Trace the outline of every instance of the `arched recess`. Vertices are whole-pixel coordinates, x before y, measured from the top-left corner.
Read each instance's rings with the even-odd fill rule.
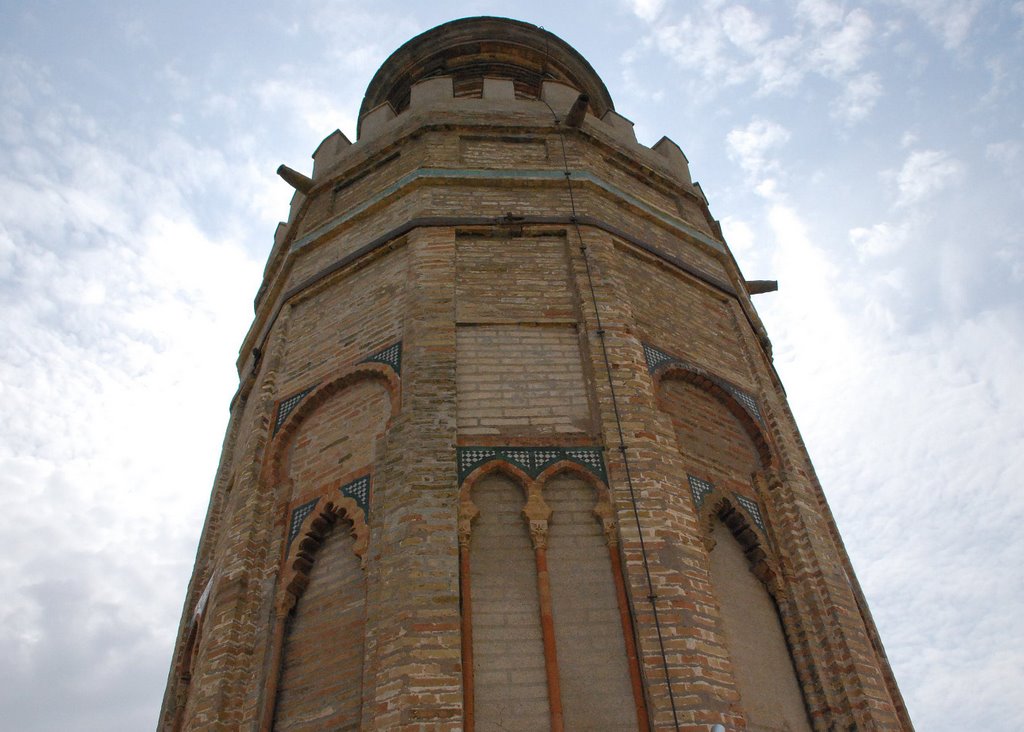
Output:
[[[705,543],[709,550],[709,570],[720,612],[721,630],[725,637],[743,712],[750,730],[810,732],[812,728],[806,709],[806,704],[775,599],[782,590],[773,560],[762,545],[759,536],[741,511],[729,499],[717,497],[701,522],[706,529]]]
[[[636,653],[635,641],[618,551],[618,532],[608,487],[590,472],[573,462],[563,461],[548,467],[536,480],[551,511],[547,541],[547,555],[565,729],[637,730],[649,727]]]
[[[691,416],[694,406],[702,408],[703,413],[691,417],[703,418],[725,431],[735,444],[734,451],[742,450],[741,445],[748,445],[756,455],[750,470],[768,470],[775,465],[774,455],[768,435],[748,409],[737,398],[731,391],[723,387],[724,381],[677,362],[671,362],[660,368],[653,374],[659,407],[672,417],[678,438],[680,434],[680,426],[677,420]],[[687,403],[687,397],[676,393],[681,385],[688,386],[689,400],[698,401],[697,405]],[[715,403],[733,418],[728,420],[721,409],[715,408]],[[746,439],[739,439],[737,431],[742,433]],[[685,405],[685,409],[678,408]]]
[[[365,363],[350,369],[312,391],[288,416],[274,437],[269,464],[271,485],[278,485],[290,478],[296,485],[297,497],[305,494],[311,486],[320,486],[353,471],[360,471],[374,461],[376,444],[398,412],[401,398],[399,378],[389,366],[377,363]]]
[[[530,493],[531,478],[505,461],[494,461],[475,470],[462,484],[460,498],[460,576],[462,585],[464,690],[467,730],[551,730],[552,709],[548,657],[542,624],[534,543],[527,520],[545,510]]]
[[[275,604],[276,615],[261,712],[260,732],[291,728],[288,719],[311,718],[307,729],[320,729],[314,700],[301,696],[300,689],[340,683],[357,696],[340,703],[337,713],[327,713],[324,729],[346,729],[350,723],[358,729],[361,702],[365,603],[365,579],[362,565],[369,542],[368,514],[372,476],[384,435],[400,406],[400,379],[389,365],[363,362],[312,390],[288,415],[273,438],[266,468],[267,482],[275,488],[281,520],[278,525],[285,528]],[[332,651],[331,671],[300,682],[306,669],[316,669],[320,661],[304,655],[303,647],[316,647],[316,639],[306,640],[307,629],[316,627],[333,638],[347,638],[347,644]],[[357,477],[366,484],[360,501],[337,490],[352,485]],[[340,692],[333,686],[325,687],[326,699]],[[307,585],[331,590],[308,594]],[[347,527],[344,531],[333,527],[341,522]]]
[[[779,563],[768,540],[769,525],[762,512],[761,477],[772,472],[777,464],[769,441],[756,416],[717,378],[675,363],[656,372],[657,405],[671,420],[703,534],[711,586],[720,611],[719,630],[731,660],[740,708],[752,730],[810,730],[805,701],[789,644],[794,632],[787,634],[779,610],[788,592]]]
[[[304,521],[290,548],[279,599],[280,615],[283,619],[280,648],[276,655],[278,671],[268,692],[275,698],[263,726],[276,731],[295,730],[340,730],[357,729],[361,727],[366,583],[362,566],[368,542],[368,531],[362,511],[351,498],[342,498],[336,502],[323,501]]]

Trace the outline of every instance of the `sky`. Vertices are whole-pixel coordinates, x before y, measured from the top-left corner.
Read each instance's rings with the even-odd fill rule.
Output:
[[[921,730],[1024,730],[1023,552],[1024,359],[1024,3],[1011,0],[688,0],[593,0],[589,3],[301,0],[258,2],[0,2],[0,542],[0,720],[18,731],[153,729],[237,377],[234,365],[278,220],[286,218],[292,190],[273,173],[281,162],[309,174],[313,149],[337,127],[352,139],[364,87],[389,53],[419,32],[460,16],[499,15],[539,24],[569,42],[591,62],[644,145],[666,135],[682,146],[747,279],[779,279],[780,290],[754,299],[775,346],[775,360],[916,726]]]

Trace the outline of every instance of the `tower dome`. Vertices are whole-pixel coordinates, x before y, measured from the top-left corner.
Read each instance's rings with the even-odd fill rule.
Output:
[[[516,95],[522,98],[539,98],[542,82],[547,80],[560,82],[588,94],[593,112],[600,116],[614,107],[605,85],[587,61],[574,49],[557,36],[537,26],[510,19],[487,17],[473,17],[450,22],[420,34],[392,53],[371,80],[361,105],[360,118],[372,109],[387,102],[399,114],[409,106],[411,86],[427,78],[451,76],[455,96],[480,96],[484,78],[499,78],[513,81]]]

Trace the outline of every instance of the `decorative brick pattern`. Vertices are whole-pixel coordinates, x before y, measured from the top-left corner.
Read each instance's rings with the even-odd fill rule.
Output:
[[[688,474],[688,481],[695,505],[700,508],[708,494],[714,491],[714,485],[705,480]]]
[[[305,389],[282,400],[279,404],[274,427],[275,434],[283,424],[289,415],[299,404],[304,398],[312,392],[316,384]]]
[[[739,504],[745,509],[759,529],[763,532],[766,530],[764,522],[759,508],[756,502],[745,496],[735,493],[735,497]]]
[[[362,510],[367,521],[369,521],[369,512],[370,476],[366,475],[346,484],[339,489],[343,496],[353,499]]]
[[[756,400],[753,396],[727,381],[710,373],[705,370],[686,361],[666,353],[644,342],[643,347],[648,368],[648,372],[652,374],[662,366],[669,363],[676,364],[713,382],[733,396],[759,423],[764,424],[764,420]]]
[[[517,466],[534,479],[548,467],[562,460],[568,460],[581,466],[603,481],[607,481],[602,448],[568,447],[533,447],[529,448],[511,447],[458,447],[457,454],[460,483],[474,470],[493,460],[505,460]]]
[[[391,367],[397,375],[401,376],[402,343],[400,341],[362,360],[362,362],[377,362],[385,364]]]

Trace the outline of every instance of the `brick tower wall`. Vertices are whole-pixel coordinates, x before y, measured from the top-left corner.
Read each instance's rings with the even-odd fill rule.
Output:
[[[814,728],[912,729],[887,662],[771,362],[770,344],[721,232],[678,147],[666,138],[650,149],[639,144],[590,66],[562,41],[531,25],[484,17],[451,23],[410,41],[382,67],[367,91],[355,144],[336,131],[315,151],[312,177],[283,172],[296,189],[288,222],[279,226],[238,365],[241,379],[188,594],[159,726],[163,729],[354,729],[642,729],[754,728],[773,716],[744,670],[752,645],[788,673],[786,706]],[[754,596],[770,613],[740,639],[729,618]],[[739,547],[719,569],[722,538]],[[341,634],[318,647],[317,634]]]

